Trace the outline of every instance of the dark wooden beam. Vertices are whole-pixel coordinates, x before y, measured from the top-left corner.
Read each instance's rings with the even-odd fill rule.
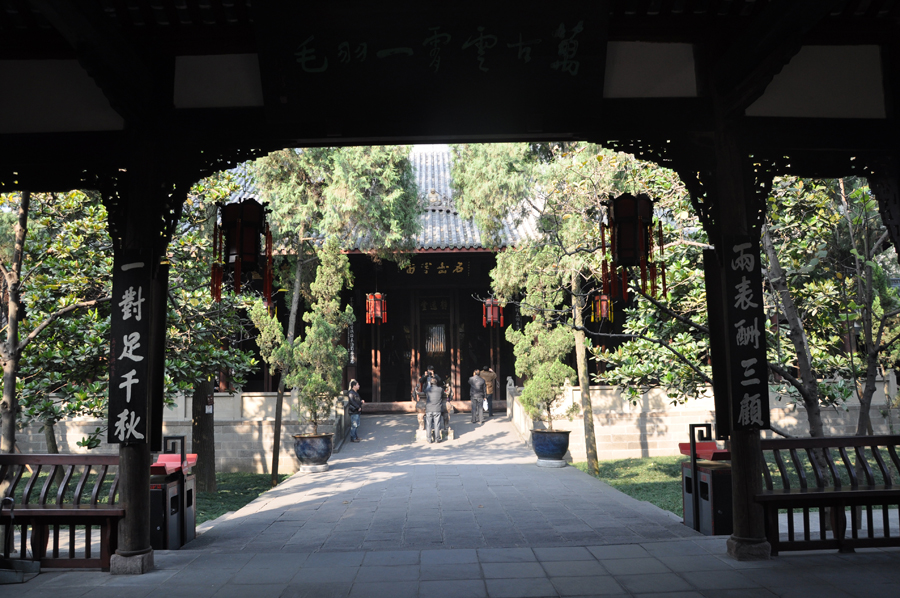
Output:
[[[748,105],[760,97],[773,78],[800,49],[802,37],[831,12],[844,6],[847,0],[795,0],[790,2],[774,2],[769,4],[733,42],[715,63],[712,70],[714,90],[720,99],[720,107],[724,116],[740,116]]]
[[[160,91],[154,83],[154,74],[149,64],[112,24],[112,20],[104,14],[101,5],[93,0],[31,0],[32,4],[39,8],[42,14],[76,51],[81,64],[102,90],[115,110],[127,120],[149,120],[155,111]]]

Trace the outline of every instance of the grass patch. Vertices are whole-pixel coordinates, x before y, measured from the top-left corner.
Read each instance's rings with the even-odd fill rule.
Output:
[[[599,474],[598,478],[620,491],[638,500],[646,501],[679,516],[683,514],[682,482],[681,463],[687,459],[683,456],[668,456],[662,457],[622,459],[599,462]],[[587,472],[587,463],[573,463],[580,471]]]
[[[230,511],[236,511],[252,501],[271,488],[271,474],[229,473],[216,473],[217,492],[198,492],[196,503],[196,521],[198,525],[208,520],[215,519]],[[290,475],[284,474],[279,476],[279,484],[287,479]]]

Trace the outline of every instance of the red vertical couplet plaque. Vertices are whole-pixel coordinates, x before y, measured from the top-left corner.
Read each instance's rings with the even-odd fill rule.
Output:
[[[149,423],[150,353],[152,290],[152,265],[148,255],[140,252],[124,252],[117,256],[114,268],[109,393],[108,443],[134,444],[150,442]]]
[[[728,339],[730,373],[729,380],[731,400],[732,430],[769,429],[770,423],[762,282],[759,245],[747,237],[730,238],[725,247],[725,297],[728,327],[726,335]]]

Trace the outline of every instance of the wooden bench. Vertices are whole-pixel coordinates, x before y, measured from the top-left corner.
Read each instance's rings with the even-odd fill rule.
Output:
[[[109,571],[111,555],[117,547],[118,522],[125,514],[124,508],[116,503],[119,477],[118,469],[119,457],[106,455],[0,454],[0,480],[8,480],[12,483],[4,495],[15,498],[11,517],[7,503],[0,510],[0,526],[11,526],[18,539],[20,558],[26,558],[28,530],[31,529],[31,543],[32,559],[49,568],[98,568]],[[99,527],[99,555],[92,549],[92,527]],[[9,558],[13,542],[2,547],[3,558]],[[68,545],[60,550],[61,528],[67,528],[62,541]],[[42,483],[39,479],[42,472],[46,473]]]
[[[900,473],[900,460],[897,453],[900,436],[840,437],[775,439],[761,441],[763,465],[764,490],[754,498],[764,508],[766,533],[774,555],[783,550],[801,550],[835,548],[843,552],[851,552],[857,547],[900,546]],[[787,530],[784,538],[779,526],[779,509],[787,509]],[[849,508],[851,536],[847,537],[847,512]],[[802,520],[795,522],[795,509],[802,514]],[[811,513],[814,509],[816,521],[811,526]],[[860,533],[865,522],[865,534]],[[773,484],[773,477],[781,481]],[[876,530],[876,521],[882,529]]]

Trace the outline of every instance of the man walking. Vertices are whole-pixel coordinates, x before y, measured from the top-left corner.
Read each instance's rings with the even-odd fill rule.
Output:
[[[364,402],[358,393],[360,386],[357,380],[351,380],[348,395],[348,410],[350,414],[351,427],[350,432],[351,442],[360,442],[358,435],[358,428],[360,424],[360,413]]]
[[[469,378],[471,407],[471,423],[483,424],[483,407],[482,403],[485,397],[486,382],[483,378],[479,376],[479,370],[475,369],[473,375]]]
[[[485,389],[485,393],[488,404],[488,417],[493,417],[493,403],[495,384],[497,377],[496,373],[488,366],[485,366],[481,371],[479,375],[485,382],[486,387]]]
[[[434,377],[428,377],[425,391],[426,399],[425,415],[426,427],[426,436],[429,443],[441,441],[441,429],[442,401],[443,389]]]

